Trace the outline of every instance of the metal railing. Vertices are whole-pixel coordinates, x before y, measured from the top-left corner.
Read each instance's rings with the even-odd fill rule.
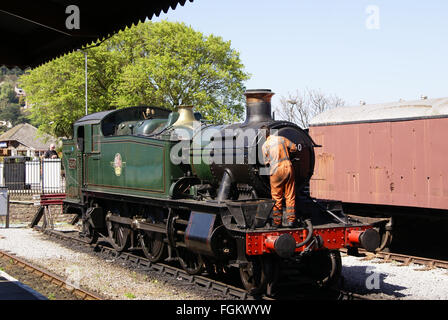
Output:
[[[0,186],[8,188],[10,194],[26,194],[61,193],[65,192],[65,180],[62,173],[61,159],[44,159],[40,160],[36,160],[19,162],[5,163],[0,163]]]

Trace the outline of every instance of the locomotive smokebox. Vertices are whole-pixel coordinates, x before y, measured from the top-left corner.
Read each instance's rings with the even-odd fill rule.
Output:
[[[246,109],[246,117],[245,124],[260,122],[268,121],[272,121],[271,110],[271,99],[274,94],[270,89],[252,89],[245,91],[246,101],[247,106]]]

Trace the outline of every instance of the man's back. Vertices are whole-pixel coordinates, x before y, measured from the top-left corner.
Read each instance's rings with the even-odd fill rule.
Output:
[[[275,173],[277,167],[280,162],[285,161],[289,161],[290,159],[288,149],[292,152],[296,151],[296,145],[292,143],[289,139],[281,136],[276,136],[270,135],[267,139],[262,148],[263,153],[265,162],[270,164],[271,174]]]

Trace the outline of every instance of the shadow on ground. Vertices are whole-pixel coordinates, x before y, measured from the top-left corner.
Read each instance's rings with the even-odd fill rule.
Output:
[[[408,288],[402,286],[391,284],[386,282],[388,275],[376,271],[374,266],[343,266],[342,274],[344,278],[343,287],[346,290],[364,295],[367,294],[384,294],[398,298],[402,298],[407,296],[406,294],[399,292]]]

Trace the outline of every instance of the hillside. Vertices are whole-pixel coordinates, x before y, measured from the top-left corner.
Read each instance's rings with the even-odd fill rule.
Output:
[[[15,89],[17,85],[19,77],[23,74],[22,70],[17,68],[11,69],[2,66],[0,69],[0,133],[4,132],[8,129],[20,123],[28,123],[29,121],[26,116],[21,107],[24,103],[24,98],[19,96]]]

